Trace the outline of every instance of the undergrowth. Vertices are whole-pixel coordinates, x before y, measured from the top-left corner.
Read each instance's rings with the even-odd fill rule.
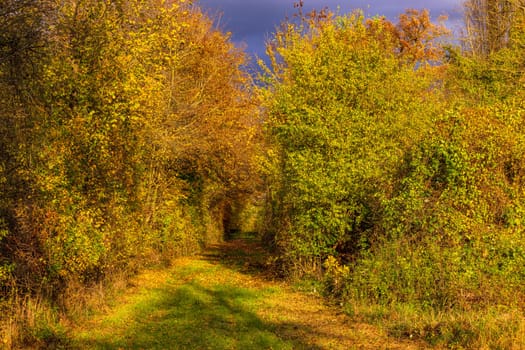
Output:
[[[400,339],[420,340],[432,347],[458,349],[522,349],[525,343],[525,318],[522,310],[517,308],[495,307],[489,307],[478,310],[454,310],[438,311],[429,308],[425,309],[409,304],[398,303],[389,305],[367,304],[357,301],[347,300],[344,308],[346,313],[353,318],[368,322],[384,329],[391,335]]]
[[[30,348],[35,349],[60,348],[67,345],[67,340],[66,327],[62,320],[63,315],[57,308],[41,297],[20,297],[16,295],[8,299],[0,302],[0,308],[2,315],[0,322],[1,349],[19,349]]]

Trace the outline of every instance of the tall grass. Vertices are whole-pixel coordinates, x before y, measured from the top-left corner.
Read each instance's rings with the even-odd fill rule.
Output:
[[[370,304],[348,300],[345,308],[346,312],[354,318],[366,321],[385,329],[389,334],[397,338],[425,342],[430,346],[438,348],[465,349],[523,349],[525,345],[525,318],[521,309],[494,306],[485,308],[481,310],[458,310],[438,311],[429,308],[425,309],[406,303],[399,303],[388,305]]]
[[[2,315],[0,319],[0,327],[1,347],[5,349],[31,348],[42,349],[66,344],[66,333],[61,314],[57,308],[53,306],[44,298],[40,296],[21,296],[14,294],[10,298],[3,300],[0,304]]]

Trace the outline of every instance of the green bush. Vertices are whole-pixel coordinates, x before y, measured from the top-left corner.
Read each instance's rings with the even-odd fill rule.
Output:
[[[442,56],[441,64],[427,65],[425,60],[411,61],[397,45],[401,25],[395,26],[382,19],[365,20],[356,14],[346,17],[313,17],[300,23],[284,25],[268,48],[273,66],[267,69],[265,93],[266,129],[271,146],[265,166],[269,187],[266,220],[271,223],[265,237],[274,243],[289,273],[313,273],[322,279],[326,293],[344,304],[377,305],[388,308],[407,305],[422,313],[482,312],[497,305],[514,310],[521,310],[525,278],[523,217],[525,168],[525,142],[523,92],[519,83],[523,81],[523,40],[511,41],[509,47],[486,58],[476,58],[450,50],[450,60]],[[441,330],[449,343],[466,344],[481,337],[478,326],[469,321],[463,326],[451,322]]]

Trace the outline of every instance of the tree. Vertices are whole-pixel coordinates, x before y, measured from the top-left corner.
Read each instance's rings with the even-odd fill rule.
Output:
[[[39,286],[44,279],[49,289],[65,287],[70,281],[88,281],[101,278],[109,271],[139,265],[144,257],[196,250],[199,245],[220,238],[224,213],[248,195],[256,183],[253,173],[258,127],[249,78],[241,69],[245,58],[198,8],[183,1],[89,1],[68,0],[53,2],[10,1],[4,3],[3,31],[0,35],[0,74],[1,131],[0,186],[3,190],[0,211],[0,262],[13,267],[14,278],[29,289]]]
[[[383,203],[391,193],[395,179],[394,172],[406,151],[428,130],[430,118],[439,106],[438,99],[434,106],[423,101],[427,99],[438,70],[424,63],[433,60],[440,60],[439,51],[432,48],[432,41],[440,31],[428,21],[428,14],[412,11],[402,18],[398,27],[382,17],[365,21],[360,12],[344,17],[328,15],[306,17],[298,23],[285,23],[267,47],[272,65],[267,71],[268,85],[265,90],[266,130],[273,147],[269,163],[269,214],[274,225],[268,234],[291,264],[299,268],[320,268],[320,262],[329,255],[339,255],[352,260],[380,231]],[[417,62],[421,69],[414,69]]]
[[[413,62],[424,63],[431,61],[440,61],[443,57],[443,49],[438,41],[449,35],[450,31],[442,24],[447,18],[442,16],[438,20],[440,24],[431,23],[429,10],[423,10],[421,11],[410,9],[399,16],[399,22],[394,30],[394,36],[398,41],[399,51],[401,56]]]
[[[34,114],[41,110],[34,102],[40,92],[35,82],[42,73],[42,59],[46,57],[45,48],[47,42],[46,33],[46,22],[52,12],[52,4],[47,1],[34,1],[30,0],[14,1],[7,0],[0,3],[0,191],[1,195],[0,206],[0,224],[2,233],[0,237],[0,283],[7,283],[10,275],[2,272],[19,273],[19,285],[23,288],[30,284],[31,275],[42,275],[46,270],[39,260],[43,250],[41,242],[34,240],[33,232],[24,224],[18,225],[23,209],[32,207],[34,203],[34,177],[29,169],[33,165],[41,136],[40,132],[33,132],[36,120]]]
[[[470,0],[465,2],[465,13],[466,35],[465,43],[466,49],[476,55],[486,56],[507,46],[510,39],[510,32],[518,11],[523,11],[525,8],[525,3],[521,0]]]

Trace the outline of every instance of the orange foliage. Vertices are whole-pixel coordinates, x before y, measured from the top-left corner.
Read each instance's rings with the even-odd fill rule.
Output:
[[[399,16],[399,22],[395,25],[384,17],[379,19],[368,19],[366,22],[368,29],[374,37],[380,41],[385,43],[388,48],[393,45],[395,50],[400,57],[411,62],[417,62],[440,61],[443,57],[443,48],[436,44],[438,39],[450,34],[450,31],[442,24],[438,24],[432,23],[428,9],[422,11],[410,9]],[[446,18],[442,16],[439,18],[439,22],[443,22]]]

